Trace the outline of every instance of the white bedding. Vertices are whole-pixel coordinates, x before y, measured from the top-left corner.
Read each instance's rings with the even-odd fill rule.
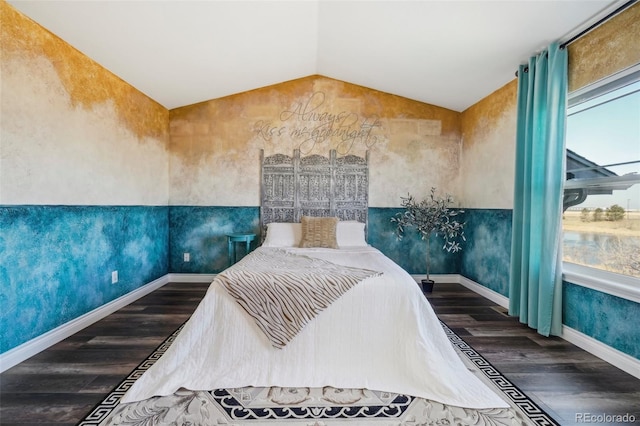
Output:
[[[347,292],[311,322],[283,349],[274,348],[264,334],[217,280],[213,281],[205,297],[170,348],[131,388],[122,399],[122,403],[146,399],[156,395],[170,395],[180,388],[200,390],[254,386],[363,388],[407,394],[461,407],[476,408],[509,407],[506,403],[466,369],[452,347],[431,307],[412,278],[393,262],[372,246],[336,249],[287,249],[296,253],[321,258],[338,264],[381,271],[383,275],[366,279]],[[256,250],[274,250],[262,247]]]

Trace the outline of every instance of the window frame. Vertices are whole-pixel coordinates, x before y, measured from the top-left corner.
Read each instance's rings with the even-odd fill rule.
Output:
[[[562,260],[562,279],[567,282],[625,299],[640,303],[640,278],[568,262]],[[640,64],[635,65],[568,94],[567,109],[610,92],[640,80]]]

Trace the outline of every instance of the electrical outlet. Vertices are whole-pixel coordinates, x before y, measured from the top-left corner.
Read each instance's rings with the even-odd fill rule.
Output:
[[[183,258],[184,262],[190,262],[190,253],[186,252],[183,254]]]
[[[112,271],[111,275],[111,279],[113,285],[114,284],[118,282],[118,271],[116,270],[117,271]]]

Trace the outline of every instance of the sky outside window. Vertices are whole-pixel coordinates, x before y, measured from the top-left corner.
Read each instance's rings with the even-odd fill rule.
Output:
[[[572,107],[568,111],[566,143],[567,148],[597,164],[604,165],[634,161],[640,161],[640,82],[636,82],[610,93]],[[617,204],[627,209],[640,210],[640,182],[624,191],[614,191],[612,195],[589,195],[586,201],[574,208],[604,208]],[[629,173],[640,173],[640,162],[635,164],[607,167],[620,176]]]

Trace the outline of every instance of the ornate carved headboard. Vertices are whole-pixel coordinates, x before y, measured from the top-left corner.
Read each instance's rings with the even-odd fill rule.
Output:
[[[264,157],[264,151],[261,149],[261,194],[260,223],[263,237],[268,223],[275,222],[300,222],[302,216],[334,216],[344,220],[355,220],[368,224],[368,172],[369,154],[367,150],[364,158],[353,155],[337,157],[335,150],[331,150],[328,158],[317,154],[300,158],[300,150],[294,150],[293,156],[280,154]]]

